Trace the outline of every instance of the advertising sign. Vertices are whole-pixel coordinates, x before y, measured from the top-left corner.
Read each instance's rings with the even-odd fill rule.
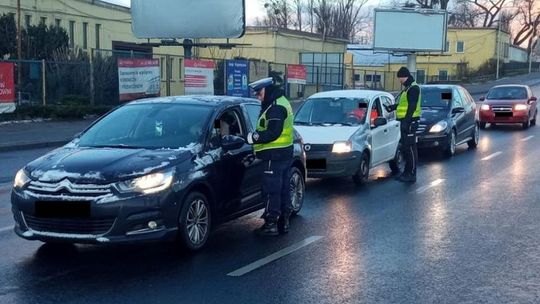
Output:
[[[213,61],[205,60],[196,60],[186,59],[184,64],[185,86],[185,95],[214,95],[214,71],[215,65]]]
[[[302,84],[306,84],[307,75],[307,71],[305,66],[301,65],[288,65],[287,68],[287,77],[288,83]]]
[[[226,94],[229,96],[245,97],[249,97],[248,79],[249,71],[249,62],[245,61],[227,60],[226,71]]]
[[[15,109],[15,94],[14,71],[14,63],[6,62],[0,62],[0,113],[12,113]]]
[[[142,59],[138,58],[134,59],[124,58],[118,58],[119,91],[120,101],[128,101],[140,98],[160,96],[160,86],[161,82],[160,78],[159,59]]]

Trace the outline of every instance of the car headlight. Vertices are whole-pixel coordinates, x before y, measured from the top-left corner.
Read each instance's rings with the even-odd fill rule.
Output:
[[[173,169],[168,171],[149,174],[138,178],[126,181],[118,182],[115,187],[122,193],[130,193],[135,192],[147,194],[154,193],[164,190],[170,187],[172,183],[173,177]]]
[[[480,109],[483,111],[488,111],[490,110],[490,106],[487,104],[483,104]]]
[[[16,188],[21,188],[27,184],[29,181],[30,183],[30,179],[26,174],[23,169],[22,169],[18,171],[15,177],[13,187]]]
[[[350,141],[341,141],[337,142],[334,142],[332,150],[333,153],[348,153],[352,151],[352,145]]]
[[[522,104],[518,104],[514,106],[514,109],[517,111],[523,111],[528,110],[528,105]]]
[[[447,122],[445,121],[439,121],[439,122],[431,127],[429,132],[432,133],[438,133],[444,131],[445,131],[448,126]]]

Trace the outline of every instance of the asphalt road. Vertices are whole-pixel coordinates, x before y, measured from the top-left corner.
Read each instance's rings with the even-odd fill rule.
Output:
[[[386,166],[375,168],[366,187],[357,188],[350,179],[309,180],[304,209],[292,222],[292,230],[288,235],[276,238],[259,238],[251,232],[261,223],[257,212],[217,228],[204,251],[194,254],[183,251],[170,244],[159,244],[128,246],[70,246],[53,247],[17,238],[8,227],[12,225],[8,191],[0,187],[0,303],[540,303],[540,126],[524,130],[517,126],[501,126],[483,131],[478,149],[459,148],[455,157],[448,160],[429,153],[422,153],[418,182],[413,185],[404,185],[392,179]],[[43,154],[46,150],[0,153],[0,172],[7,177],[28,161]],[[540,87],[535,87],[536,95],[540,95]]]

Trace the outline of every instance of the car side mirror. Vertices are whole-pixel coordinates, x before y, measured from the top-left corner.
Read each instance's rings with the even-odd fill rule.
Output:
[[[485,96],[481,96],[479,99],[479,101],[484,102],[485,100]]]
[[[245,140],[242,138],[237,136],[231,135],[227,135],[222,137],[221,146],[225,151],[229,151],[239,149],[245,144]]]
[[[465,108],[463,107],[457,107],[452,109],[452,114],[464,113],[465,112]]]
[[[374,121],[373,125],[374,125],[375,128],[381,126],[386,125],[388,122],[386,118],[384,117],[377,117]]]
[[[533,96],[533,97],[530,98],[528,102],[530,104],[537,101],[537,98]]]

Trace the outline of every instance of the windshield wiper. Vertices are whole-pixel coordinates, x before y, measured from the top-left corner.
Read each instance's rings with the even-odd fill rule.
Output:
[[[133,146],[129,146],[124,144],[118,144],[114,145],[96,145],[90,146],[88,147],[99,148],[115,148],[132,149],[142,149],[142,147]]]
[[[312,124],[311,122],[299,121],[295,121],[294,124],[301,125],[312,125]]]

